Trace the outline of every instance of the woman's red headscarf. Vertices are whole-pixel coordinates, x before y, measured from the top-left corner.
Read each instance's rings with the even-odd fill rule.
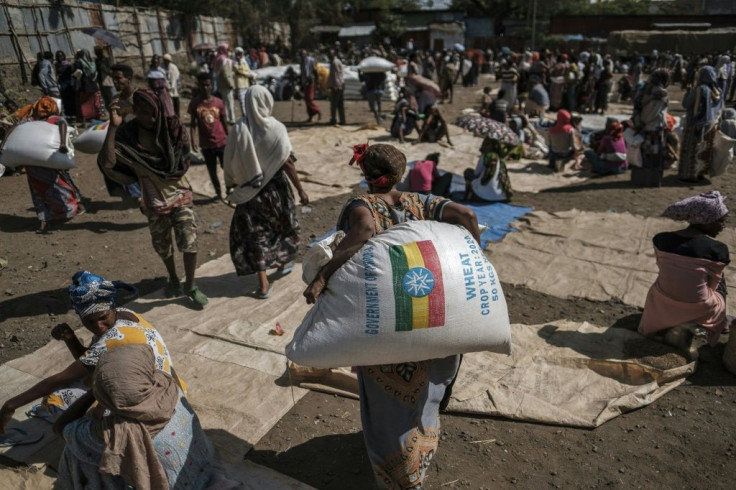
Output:
[[[556,123],[549,129],[549,133],[553,134],[564,133],[569,133],[575,130],[571,124],[571,115],[567,110],[562,109],[557,112],[557,116]]]
[[[377,189],[386,190],[393,188],[402,178],[406,167],[406,158],[404,154],[392,145],[384,144],[367,145],[367,143],[353,146],[353,156],[348,164],[357,163],[364,175],[367,183]]]
[[[609,133],[612,138],[617,141],[621,139],[622,135],[624,129],[622,124],[619,122],[613,122],[612,124],[611,122]]]

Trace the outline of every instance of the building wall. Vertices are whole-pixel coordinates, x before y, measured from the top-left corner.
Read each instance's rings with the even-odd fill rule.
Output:
[[[736,0],[704,0],[705,5],[705,9],[704,13],[707,15],[736,15]],[[696,0],[690,0],[693,1],[698,1]],[[702,2],[704,1],[700,0]]]
[[[429,29],[430,45],[430,49],[446,49],[450,48],[457,43],[465,45],[465,33],[464,24],[457,25],[457,28],[448,28],[446,24],[430,24]]]
[[[736,15],[715,15],[711,16],[695,15],[651,15],[629,16],[594,15],[581,15],[579,16],[562,16],[552,17],[550,23],[550,34],[580,34],[591,37],[606,37],[609,32],[623,30],[652,30],[655,23],[710,23],[712,28],[723,27],[736,27]],[[736,0],[724,0],[735,5]],[[703,0],[694,0],[698,3]]]

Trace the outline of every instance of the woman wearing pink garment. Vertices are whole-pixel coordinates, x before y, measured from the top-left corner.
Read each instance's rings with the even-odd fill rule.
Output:
[[[714,346],[729,326],[726,314],[726,286],[723,270],[730,262],[728,246],[714,239],[725,227],[728,210],[724,202],[726,198],[717,191],[710,191],[672,204],[664,211],[663,216],[680,221],[688,221],[689,227],[678,231],[658,233],[653,239],[659,274],[647,296],[643,315],[639,327],[639,332],[648,336],[663,332],[665,342],[688,349],[693,324],[706,330],[709,343]]]

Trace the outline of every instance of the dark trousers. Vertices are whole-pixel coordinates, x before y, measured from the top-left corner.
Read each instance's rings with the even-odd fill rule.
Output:
[[[204,158],[208,173],[216,193],[217,197],[222,197],[222,192],[220,182],[217,173],[217,164],[219,159],[220,166],[223,167],[224,151],[224,147],[218,148],[202,148],[201,152]]]
[[[330,121],[331,125],[336,123],[336,112],[339,112],[340,122],[341,125],[345,125],[345,117],[344,94],[344,89],[336,89],[332,88],[330,91],[330,115],[331,113]]]
[[[174,114],[178,119],[180,116],[180,98],[181,97],[177,96],[175,97],[171,97],[174,109]]]
[[[631,167],[631,184],[637,187],[661,187],[663,175],[663,167],[661,166],[647,168],[643,167]]]

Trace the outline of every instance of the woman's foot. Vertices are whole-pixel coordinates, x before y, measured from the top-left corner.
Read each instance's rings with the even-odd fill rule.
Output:
[[[44,221],[42,221],[39,227],[36,231],[37,234],[47,234],[49,231],[48,222]]]
[[[175,298],[181,296],[182,292],[181,291],[181,286],[178,280],[174,281],[170,280],[169,281],[165,289],[165,298]]]
[[[280,275],[284,276],[289,274],[293,271],[294,267],[294,263],[295,262],[291,261],[281,266],[277,269]]]
[[[187,296],[192,302],[196,308],[201,309],[208,304],[208,298],[195,286],[190,289],[187,293]]]
[[[255,290],[251,293],[256,299],[266,299],[270,297],[273,287],[274,286],[269,284],[268,288],[264,291],[261,287]]]

